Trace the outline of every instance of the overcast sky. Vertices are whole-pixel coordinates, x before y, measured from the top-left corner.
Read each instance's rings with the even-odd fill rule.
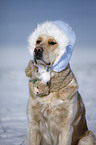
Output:
[[[96,47],[96,0],[47,0],[0,0],[0,48],[6,48],[4,47],[11,48],[9,47],[16,48],[22,48],[26,48],[27,46],[27,38],[32,31],[33,31],[36,26],[37,23],[39,23],[43,22],[47,20],[61,20],[65,21],[70,24],[75,31],[77,40],[76,41],[76,46],[81,48],[89,48],[91,49]]]

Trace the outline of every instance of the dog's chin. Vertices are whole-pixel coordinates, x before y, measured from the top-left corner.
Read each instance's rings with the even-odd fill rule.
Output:
[[[49,62],[47,62],[42,59],[43,60],[39,59],[35,59],[36,64],[39,65],[43,65],[49,67],[51,67],[51,63]]]

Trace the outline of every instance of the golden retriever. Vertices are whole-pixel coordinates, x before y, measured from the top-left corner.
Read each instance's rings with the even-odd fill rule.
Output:
[[[95,137],[91,131],[89,131],[87,126],[85,114],[85,108],[81,97],[78,91],[78,84],[74,75],[70,68],[70,67],[69,63],[66,68],[60,72],[56,72],[52,70],[51,69],[59,54],[59,47],[58,43],[55,39],[54,37],[45,35],[40,35],[36,41],[35,43],[35,47],[33,51],[33,55],[34,61],[30,61],[25,71],[27,76],[30,77],[29,84],[29,92],[30,96],[29,98],[27,110],[28,120],[28,133],[27,142],[26,140],[27,145],[95,145]]]

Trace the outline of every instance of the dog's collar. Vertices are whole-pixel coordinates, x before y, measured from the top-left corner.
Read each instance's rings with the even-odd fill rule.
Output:
[[[53,92],[55,92],[61,89],[66,87],[72,80],[74,75],[71,70],[70,67],[69,63],[66,68],[60,72],[55,72],[54,70],[54,75],[51,79],[51,83],[50,90],[51,94]]]
[[[36,95],[35,93],[35,97],[37,96],[42,97],[47,96],[51,93],[57,92],[60,91],[60,90],[65,88],[72,80],[74,75],[73,74],[70,68],[70,65],[68,65],[65,70],[62,71],[58,73],[59,72],[53,72],[55,71],[51,72],[54,73],[54,74],[49,83],[48,82],[46,87],[46,85],[41,83],[42,84],[40,87],[40,80],[36,79],[34,79],[30,80],[30,86],[29,84],[30,88],[31,88],[32,85],[33,89],[30,89],[30,93],[31,95],[33,91],[33,90],[38,92],[37,93]],[[42,85],[43,87],[44,88],[48,87],[48,91],[46,91],[46,89],[42,89]]]
[[[37,79],[33,79],[29,81],[33,83],[33,87],[35,87],[35,83],[37,82]]]
[[[30,80],[35,84],[37,80],[38,79],[32,79],[34,80]]]

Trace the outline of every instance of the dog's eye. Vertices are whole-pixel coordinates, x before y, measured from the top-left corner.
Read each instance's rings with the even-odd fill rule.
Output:
[[[57,42],[52,42],[54,41],[48,43],[51,45],[55,45],[56,43]]]
[[[36,43],[36,44],[40,44],[41,40],[37,40]]]

